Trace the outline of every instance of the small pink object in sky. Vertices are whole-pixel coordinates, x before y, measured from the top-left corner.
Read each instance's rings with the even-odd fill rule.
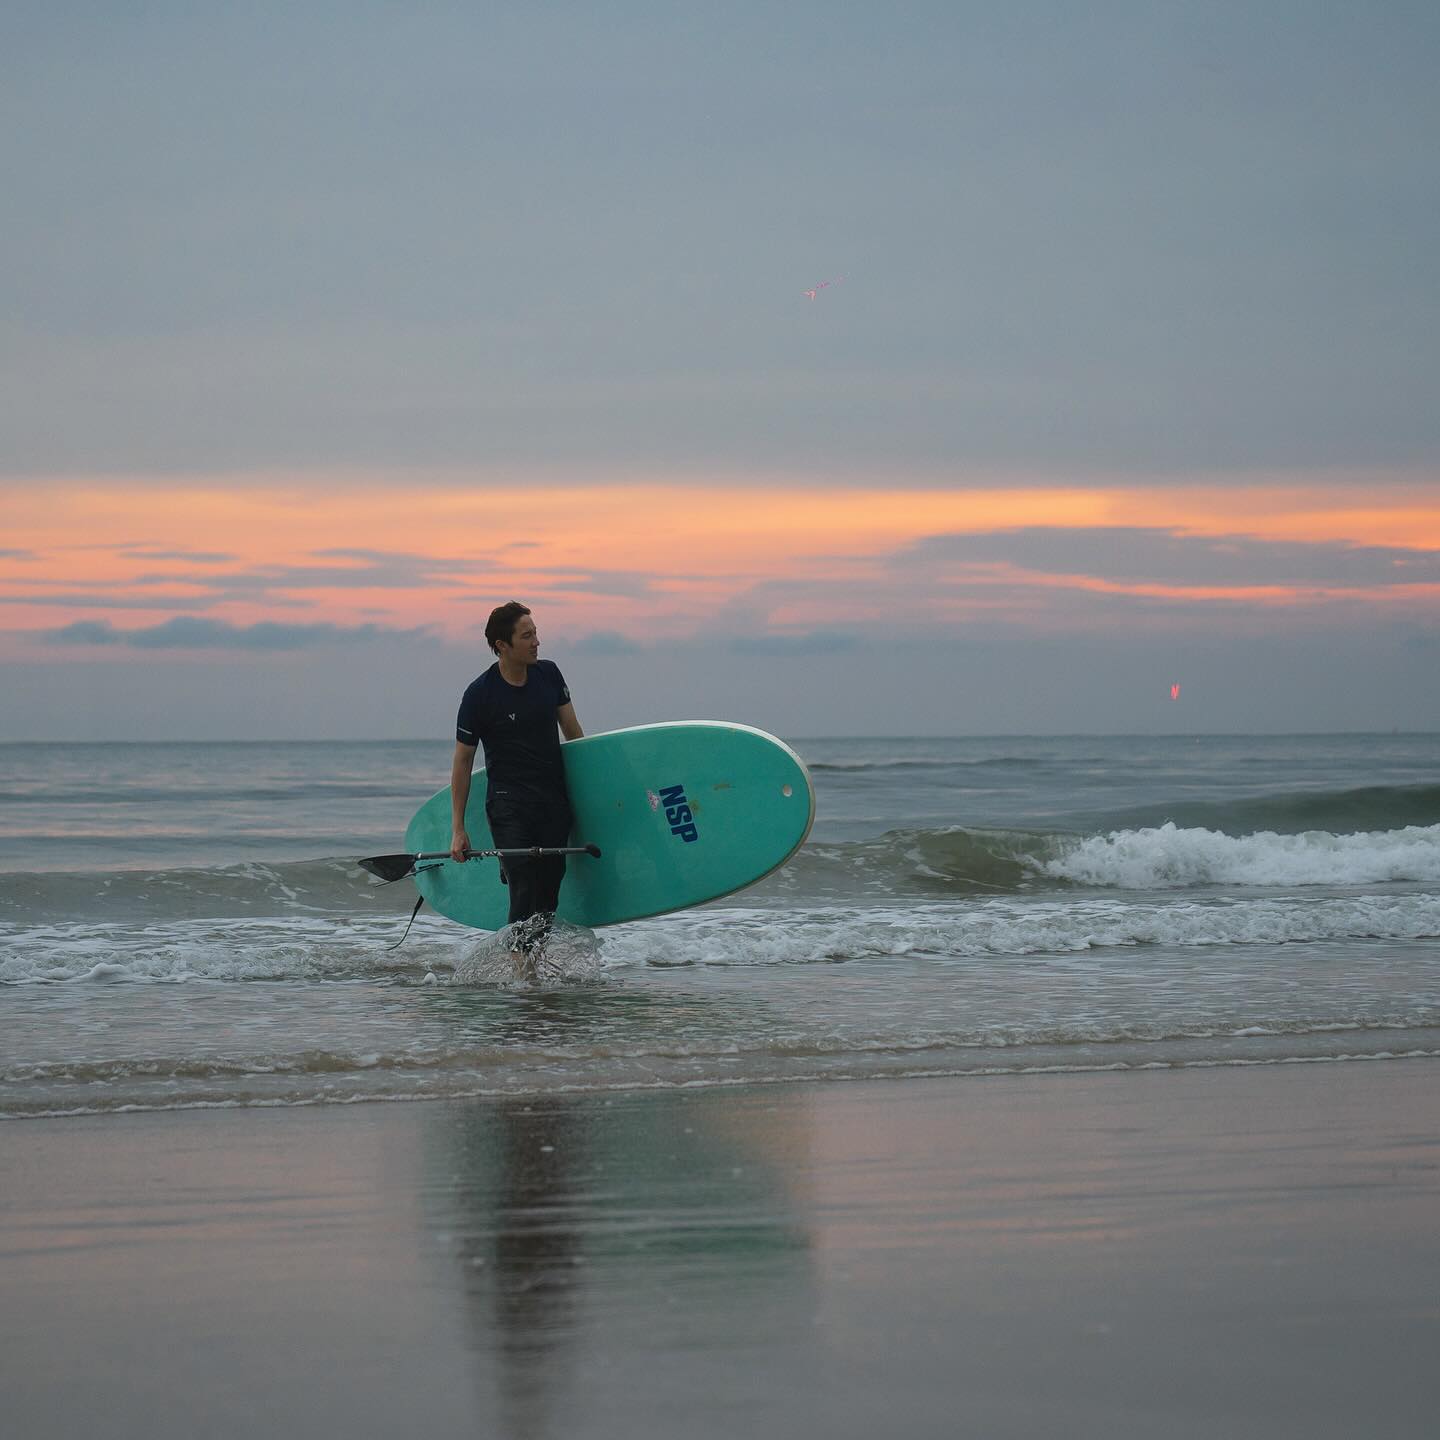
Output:
[[[1181,689],[1180,683],[1174,683],[1170,688],[1170,697],[1172,701],[1178,701]]]
[[[818,283],[816,287],[808,289],[803,292],[810,300],[814,300],[820,290],[842,283],[845,277],[843,275],[831,280],[825,280]]]

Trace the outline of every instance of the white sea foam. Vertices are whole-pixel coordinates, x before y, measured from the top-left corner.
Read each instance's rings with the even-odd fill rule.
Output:
[[[1209,829],[1179,828],[1172,823],[1156,828],[1124,830],[1073,842],[1057,857],[1036,863],[1035,869],[1046,876],[1091,886],[1144,890],[1213,885],[1244,886],[1356,886],[1399,881],[1440,882],[1440,825],[1347,835],[1316,831],[1286,836],[1267,831],[1235,838]]]
[[[474,933],[433,917],[420,917],[403,949],[390,949],[403,931],[404,921],[369,919],[354,921],[285,915],[219,922],[212,919],[146,924],[56,924],[21,927],[0,924],[0,983],[133,982],[345,980],[452,968],[474,945]]]
[[[1135,945],[1197,946],[1262,945],[1354,939],[1418,939],[1440,935],[1440,895],[1355,898],[1218,900],[1204,903],[1161,902],[1138,905],[1123,901],[1020,902],[1012,899],[856,910],[836,907],[779,915],[772,911],[727,907],[602,931],[602,955],[607,966],[743,966],[811,963],[918,954],[952,957],[1070,953]]]
[[[601,930],[562,926],[553,939],[555,976],[561,980],[593,979],[603,971],[629,967],[750,966],[809,964],[916,955],[947,957],[1064,954],[1142,945],[1182,947],[1264,945],[1356,939],[1409,940],[1440,936],[1440,894],[1386,896],[1159,898],[1142,903],[1116,898],[993,898],[899,906],[834,906],[780,909],[718,906]],[[512,974],[508,944],[432,917],[421,917],[403,948],[390,950],[404,924],[371,920],[343,923],[289,916],[240,921],[97,927],[29,927],[21,944],[9,945],[0,926],[0,982],[333,981],[423,977],[427,971],[465,983],[493,983]]]

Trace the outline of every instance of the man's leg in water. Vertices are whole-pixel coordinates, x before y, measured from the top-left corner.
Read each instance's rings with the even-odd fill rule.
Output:
[[[517,978],[534,979],[550,927],[550,917],[544,911],[536,870],[540,862],[535,860],[508,861],[511,867],[509,880],[511,899],[509,930],[512,962]]]
[[[511,958],[518,978],[534,979],[549,935],[565,867],[565,856],[503,859],[509,895],[509,920],[512,938]],[[558,847],[567,844],[572,821],[568,807],[509,806],[502,803],[486,807],[496,848]]]

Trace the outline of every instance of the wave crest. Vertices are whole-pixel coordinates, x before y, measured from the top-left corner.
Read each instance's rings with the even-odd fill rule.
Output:
[[[1346,835],[1315,831],[1292,835],[1262,832],[1236,838],[1210,829],[1182,828],[1168,822],[1160,827],[1118,831],[1071,842],[1059,856],[1038,862],[1042,873],[1055,879],[1088,886],[1144,890],[1217,885],[1252,887],[1299,886],[1355,886],[1389,882],[1440,882],[1440,825]]]

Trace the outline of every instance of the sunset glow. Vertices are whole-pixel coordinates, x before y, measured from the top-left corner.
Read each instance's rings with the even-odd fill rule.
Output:
[[[1298,606],[1332,600],[1436,607],[1440,588],[1433,574],[1410,573],[1410,565],[1440,549],[1440,513],[1413,484],[1376,485],[1362,506],[1328,486],[1146,487],[1132,485],[954,489],[780,485],[625,483],[509,485],[499,478],[467,486],[420,476],[404,483],[375,476],[321,477],[302,486],[259,475],[223,484],[60,481],[13,489],[4,497],[0,592],[11,633],[49,631],[86,620],[123,630],[194,614],[237,627],[267,622],[431,628],[447,634],[471,631],[482,609],[511,594],[545,602],[550,625],[683,636],[724,605],[749,602],[763,623],[776,628],[875,622],[908,593],[920,611],[943,623],[980,610],[1032,616],[1065,592],[1197,602]],[[983,554],[954,563],[907,553],[941,537],[976,537],[1059,530],[1083,538],[1119,530],[1286,545],[1394,548],[1393,575],[1378,583],[1113,575],[1080,560],[1037,567]]]

